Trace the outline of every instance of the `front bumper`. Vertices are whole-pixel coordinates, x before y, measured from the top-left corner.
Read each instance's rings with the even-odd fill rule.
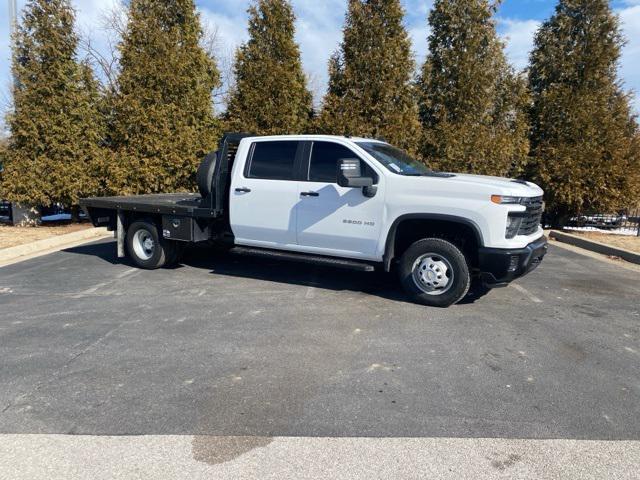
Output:
[[[512,281],[534,270],[541,262],[547,252],[548,246],[547,238],[543,235],[541,238],[533,242],[521,249],[511,249],[481,248],[479,251],[479,267],[481,280],[487,286],[493,288],[506,286]]]

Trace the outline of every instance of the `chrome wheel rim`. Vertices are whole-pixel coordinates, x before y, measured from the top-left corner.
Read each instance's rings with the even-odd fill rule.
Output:
[[[412,271],[413,280],[417,287],[426,294],[436,296],[441,295],[450,290],[453,285],[454,279],[453,267],[449,261],[441,255],[433,253],[428,253],[419,257],[414,263]]]
[[[133,243],[133,248],[135,253],[140,259],[147,260],[151,259],[154,253],[155,249],[155,243],[151,234],[151,233],[146,230],[139,230],[134,234]]]

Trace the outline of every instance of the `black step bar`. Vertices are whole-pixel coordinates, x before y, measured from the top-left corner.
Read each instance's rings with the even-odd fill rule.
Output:
[[[243,255],[257,256],[286,261],[294,261],[311,264],[325,266],[340,268],[364,272],[371,272],[375,271],[375,266],[371,263],[363,261],[332,257],[301,253],[250,247],[245,247],[239,246],[232,249],[231,252]]]

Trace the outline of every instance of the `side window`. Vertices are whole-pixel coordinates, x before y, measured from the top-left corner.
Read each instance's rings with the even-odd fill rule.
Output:
[[[308,180],[314,182],[337,183],[338,160],[348,158],[358,158],[358,155],[346,147],[336,143],[328,142],[313,142],[309,165]],[[374,183],[377,183],[377,176],[373,170],[364,162],[362,162],[362,174],[366,176],[370,176],[374,178]]]
[[[247,177],[252,178],[278,180],[293,180],[295,177],[295,162],[298,145],[298,141],[270,141],[268,142],[256,142],[253,146],[253,153],[251,159]]]

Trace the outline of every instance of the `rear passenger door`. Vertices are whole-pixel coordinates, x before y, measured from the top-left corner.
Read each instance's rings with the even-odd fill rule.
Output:
[[[278,141],[263,141],[257,140],[251,145],[243,173],[234,175],[230,191],[230,221],[236,244],[263,247],[276,247],[296,246],[296,205],[298,201],[298,174],[303,147],[303,142],[286,140]]]

